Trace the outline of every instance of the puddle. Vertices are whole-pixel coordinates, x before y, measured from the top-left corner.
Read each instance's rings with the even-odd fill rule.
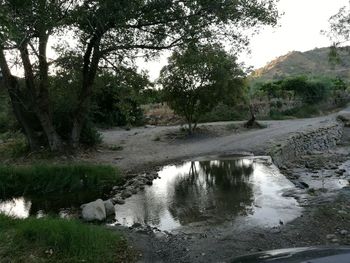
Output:
[[[151,186],[126,200],[125,205],[116,205],[116,222],[128,226],[138,223],[169,231],[187,226],[204,224],[208,225],[213,224],[218,225],[229,221],[238,226],[244,222],[244,225],[269,227],[276,226],[282,221],[286,223],[301,215],[301,209],[294,198],[281,196],[285,191],[296,187],[280,173],[267,157],[256,158],[252,157],[242,158],[221,159],[208,161],[202,160],[184,163],[180,165],[166,166],[159,173],[160,179],[156,179]]]

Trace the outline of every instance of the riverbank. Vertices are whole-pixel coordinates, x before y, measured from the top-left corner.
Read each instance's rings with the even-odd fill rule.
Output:
[[[240,150],[250,150],[255,146],[255,153],[268,154],[284,145],[289,149],[288,153],[294,156],[283,155],[275,155],[281,158],[276,162],[281,169],[282,173],[299,188],[295,191],[283,193],[285,196],[296,198],[303,209],[302,215],[288,224],[281,223],[278,227],[269,228],[237,229],[228,224],[207,228],[198,228],[188,233],[183,232],[171,233],[165,233],[149,230],[140,230],[136,228],[126,229],[122,227],[117,227],[127,238],[132,243],[141,251],[140,262],[227,262],[234,257],[265,250],[293,247],[309,246],[350,245],[350,208],[348,201],[350,194],[350,190],[347,185],[350,178],[350,166],[348,162],[349,157],[350,131],[346,127],[343,134],[342,124],[336,122],[335,118],[326,118],[311,119],[306,126],[304,121],[299,122],[299,130],[292,132],[286,132],[287,128],[282,132],[277,123],[272,123],[264,130],[248,131],[252,138],[251,143]],[[232,145],[226,145],[223,149],[213,151],[218,155],[238,153],[236,145],[242,145],[243,134],[206,139],[213,143],[214,139],[218,144],[231,139]],[[171,163],[175,161],[161,158],[156,162]],[[304,148],[301,152],[296,145],[304,146],[309,144],[311,148]],[[146,162],[143,171],[149,171],[148,167],[153,165]],[[268,133],[277,135],[273,138],[266,138]],[[257,144],[258,134],[264,135]],[[204,155],[204,150],[197,155]],[[297,151],[291,153],[292,148]],[[183,160],[190,159],[186,156]],[[295,146],[290,142],[296,142]],[[192,142],[193,146],[198,143]],[[182,146],[177,146],[179,150]],[[294,136],[300,139],[296,140]]]
[[[152,127],[133,129],[129,131],[119,130],[107,131],[103,133],[105,140],[104,145],[95,153],[88,153],[64,161],[83,161],[120,166],[124,174],[133,178],[126,183],[132,186],[136,175],[142,175],[146,185],[156,178],[157,169],[163,165],[176,163],[204,156],[217,156],[243,154],[268,155],[278,150],[274,158],[284,156],[280,162],[276,162],[284,175],[299,187],[298,191],[284,193],[298,200],[303,209],[303,215],[286,225],[283,221],[278,227],[264,228],[238,229],[229,224],[194,229],[190,233],[180,232],[175,233],[156,231],[150,228],[127,228],[119,226],[110,226],[110,231],[121,233],[135,249],[140,262],[227,262],[233,257],[264,250],[299,246],[320,245],[349,245],[349,236],[346,231],[350,231],[349,219],[350,207],[346,204],[349,196],[348,188],[336,188],[325,191],[324,181],[348,180],[348,149],[349,137],[347,131],[342,138],[341,145],[333,149],[332,137],[340,138],[342,126],[336,120],[335,115],[310,119],[263,122],[266,128],[255,130],[247,130],[240,128],[242,123],[238,122],[207,124],[201,126],[201,135],[193,137],[183,137],[179,127]],[[277,153],[282,146],[290,147],[285,152],[290,153],[295,137],[305,134],[297,144],[303,146],[305,137],[311,140],[310,146],[313,146],[312,139],[317,138],[316,146],[325,145],[320,148],[306,148],[294,155],[300,159]],[[329,136],[328,127],[334,134]],[[307,132],[321,131],[311,135]],[[126,190],[122,187],[115,191]],[[321,134],[320,138],[316,135]]]

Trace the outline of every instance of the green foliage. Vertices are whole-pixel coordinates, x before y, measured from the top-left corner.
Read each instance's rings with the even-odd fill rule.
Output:
[[[329,87],[326,82],[321,80],[315,79],[309,79],[303,76],[298,77],[288,78],[282,81],[280,85],[283,90],[292,91],[295,95],[300,97],[303,101],[303,102],[307,104],[311,104],[318,103],[324,101],[328,97],[329,93]]]
[[[200,118],[200,122],[208,122],[229,121],[235,121],[246,120],[248,117],[249,110],[247,106],[246,105],[234,106],[227,105],[221,102],[220,102],[211,111],[205,114]]]
[[[4,141],[0,144],[0,157],[3,158],[17,158],[29,153],[29,149],[30,150],[25,137],[22,133],[9,131],[0,135],[0,140]]]
[[[125,243],[118,232],[112,231],[100,226],[86,225],[74,220],[66,220],[51,218],[45,218],[37,219],[33,218],[23,219],[13,219],[0,214],[0,257],[2,261],[7,262],[99,262],[103,257],[103,261],[107,263],[112,263],[131,260],[132,256],[128,251],[126,243]]]
[[[163,68],[161,72],[160,82],[163,87],[163,91],[165,99],[171,108],[179,115],[184,117],[189,125],[189,130],[190,134],[195,127],[202,115],[209,112],[220,102],[231,105],[235,104],[238,98],[244,97],[244,75],[236,61],[236,57],[229,55],[219,45],[209,45],[199,47],[191,46],[184,50],[179,50],[175,51],[169,60],[169,65]]]
[[[272,82],[261,83],[255,86],[259,88],[254,92],[258,95],[260,91],[270,99],[287,99],[300,98],[304,103],[312,105],[316,103],[320,103],[330,98],[331,94],[333,98],[340,92],[344,92],[347,88],[347,84],[343,80],[339,78],[317,77],[298,76],[296,77],[292,77]]]
[[[72,113],[74,112],[76,105],[78,101],[78,92],[81,81],[78,74],[73,73],[72,75],[65,71],[60,71],[55,77],[51,77],[50,81],[51,83],[50,93],[52,102],[53,110],[53,114],[54,124],[56,127],[57,131],[63,139],[68,141],[70,138],[73,118]],[[81,133],[80,143],[84,146],[92,147],[101,144],[102,140],[101,136],[95,127],[95,125],[92,120],[91,114],[89,112],[87,117]],[[65,84],[70,83],[69,89]]]
[[[113,73],[103,72],[96,78],[95,85],[95,92],[93,98],[92,118],[96,124],[109,127],[114,126],[118,126],[133,125],[138,126],[143,124],[143,113],[140,107],[141,101],[141,94],[145,88],[151,85],[146,74],[138,74],[135,69],[120,68]]]
[[[30,194],[42,196],[52,193],[59,194],[76,192],[84,190],[95,190],[99,191],[105,190],[121,182],[122,178],[120,172],[115,168],[110,166],[77,164],[73,165],[52,165],[40,164],[42,165],[22,166],[0,166],[0,197],[15,196],[21,196],[24,194]]]
[[[247,47],[248,39],[244,33],[248,29],[258,30],[258,25],[276,25],[279,15],[276,4],[277,0],[236,0],[214,1],[203,0],[195,1],[159,1],[137,0],[124,1],[106,0],[77,1],[65,0],[50,1],[46,0],[31,0],[25,1],[2,0],[0,4],[0,54],[4,54],[2,47],[14,47],[11,60],[25,66],[21,68],[26,79],[23,85],[31,98],[30,108],[40,124],[40,132],[52,151],[61,151],[66,144],[76,148],[80,142],[79,136],[86,118],[90,117],[91,96],[94,92],[94,84],[101,68],[113,69],[133,65],[141,53],[147,59],[157,56],[159,51],[195,42],[200,43],[213,43],[225,40],[237,51]],[[60,86],[73,97],[56,104],[57,97],[48,95],[52,89],[46,78],[52,73],[57,71],[50,67],[67,70],[69,76],[75,76]],[[118,97],[118,107],[124,116],[120,117],[127,124],[140,123],[139,111],[133,97],[131,101],[127,99],[123,100]],[[103,110],[102,104],[97,102],[97,110],[103,117],[101,121],[110,123],[116,121],[115,115],[107,116],[107,112]],[[46,40],[54,38],[56,40],[52,47],[56,50],[54,64],[49,61],[45,53],[50,47],[51,42]],[[1,66],[5,69],[11,61],[6,61],[6,55]],[[74,35],[74,40],[68,44],[65,37]],[[54,118],[45,118],[49,112],[54,112]],[[22,123],[25,118],[17,118]],[[27,132],[27,137],[35,133]],[[30,54],[21,51],[30,50]],[[66,102],[68,107],[63,107]],[[122,83],[124,79],[118,79]],[[111,105],[115,107],[114,101]]]
[[[102,143],[102,137],[101,135],[95,127],[95,125],[89,120],[87,120],[87,121],[83,127],[83,129],[81,133],[81,137],[80,140],[82,144],[89,147],[93,147],[97,145]]]
[[[164,102],[163,93],[161,89],[154,89],[148,88],[150,89],[145,89],[141,91],[140,102],[141,105],[154,104],[158,104]]]
[[[282,112],[277,110],[271,110],[269,115],[269,119],[278,120],[288,119],[299,118],[308,118],[318,116],[320,113],[319,105],[311,105],[307,104],[300,107],[296,107],[292,109],[283,111]]]

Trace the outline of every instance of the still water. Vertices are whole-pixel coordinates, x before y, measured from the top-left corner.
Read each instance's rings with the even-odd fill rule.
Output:
[[[101,197],[103,193],[96,191],[80,191],[75,193],[49,194],[45,195],[41,194],[35,195],[23,195],[4,198],[0,200],[0,212],[7,215],[18,218],[26,218],[30,216],[39,218],[47,215],[58,216],[64,218],[76,218],[79,214],[79,208],[81,204],[93,201]]]
[[[281,221],[285,223],[301,215],[301,210],[296,199],[282,196],[284,191],[294,188],[293,184],[280,173],[267,157],[260,158],[240,158],[209,160],[201,160],[184,163],[180,165],[165,166],[159,173],[160,179],[155,180],[152,186],[126,200],[125,205],[116,205],[116,221],[123,225],[130,226],[136,223],[153,226],[163,230],[174,230],[184,226],[189,226],[199,224],[218,224],[226,222],[234,222],[255,226],[277,226]]]

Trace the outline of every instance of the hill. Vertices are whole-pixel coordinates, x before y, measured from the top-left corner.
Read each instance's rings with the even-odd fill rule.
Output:
[[[330,48],[318,48],[305,52],[293,51],[283,56],[277,58],[269,63],[264,67],[257,70],[252,73],[252,78],[256,81],[261,81],[276,80],[291,76],[302,75],[311,75],[335,77],[340,77],[350,82],[350,47],[344,47],[339,49],[338,54],[340,59],[338,63],[332,63],[329,59]]]

